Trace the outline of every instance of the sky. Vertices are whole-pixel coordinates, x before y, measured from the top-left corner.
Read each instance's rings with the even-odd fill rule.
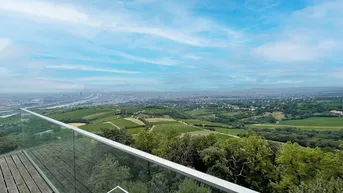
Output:
[[[260,88],[309,87],[343,86],[343,0],[181,0],[36,0],[0,0],[0,92],[65,92],[87,90],[104,91],[223,91],[239,89]]]

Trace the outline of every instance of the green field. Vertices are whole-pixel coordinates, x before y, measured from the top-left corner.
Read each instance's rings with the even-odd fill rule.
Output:
[[[212,122],[204,120],[194,119],[183,119],[180,121],[182,121],[188,124],[196,124],[209,125],[222,126],[227,127],[230,125],[226,125],[221,123]]]
[[[113,123],[119,127],[123,129],[124,128],[130,128],[139,126],[141,126],[131,121],[124,119],[115,119],[111,121]]]
[[[104,118],[98,119],[93,121],[92,123],[97,123],[110,122],[116,125],[120,128],[128,128],[140,126],[138,124],[131,121],[125,119],[119,118],[116,116],[109,116]]]
[[[240,112],[220,112],[221,115],[228,116],[232,116],[242,113]]]
[[[138,128],[134,128],[126,129],[126,130],[128,134],[137,134],[142,131],[146,129],[143,127],[136,127]]]
[[[176,121],[160,121],[158,122],[150,122],[154,125],[161,125],[172,124],[179,123]]]
[[[16,115],[11,117],[5,118],[0,118],[0,125],[4,125],[9,124],[19,123],[21,120],[21,119],[20,115]]]
[[[170,124],[164,124],[156,125],[153,130],[153,132],[162,132],[171,131],[171,130],[175,131],[179,134],[189,132],[197,131],[202,130],[195,127],[190,126],[182,124],[177,122],[178,123]]]
[[[101,129],[103,128],[112,129],[117,129],[117,128],[110,124],[101,123],[102,122],[98,123],[92,123],[78,127],[80,128],[93,133],[99,134],[101,133]]]
[[[319,126],[295,126],[287,125],[269,124],[254,124],[252,125],[247,125],[249,129],[250,128],[267,128],[271,129],[278,128],[295,128],[307,130],[342,130],[343,128],[343,127],[337,127]]]
[[[334,126],[343,127],[343,118],[329,117],[315,117],[311,118],[297,120],[294,120],[280,121],[279,125],[287,125],[306,126]]]
[[[114,113],[112,112],[114,111],[111,111],[107,112],[101,112],[89,115],[83,117],[83,119],[90,120],[94,120],[104,118],[109,116]]]
[[[184,112],[193,116],[198,116],[209,115],[213,114],[213,111],[209,109],[194,109],[192,110]]]
[[[233,129],[219,128],[215,128],[215,131],[226,134],[236,135],[245,133],[247,132],[246,130],[238,129]]]
[[[295,127],[299,129],[314,130],[339,130],[343,129],[343,118],[333,118],[319,117],[316,117],[312,118],[298,120],[294,120],[280,121],[279,124],[256,124],[248,125],[249,128],[293,128]]]
[[[109,112],[113,110],[112,108],[105,108],[97,107],[93,107],[91,108],[83,109],[79,110],[75,110],[62,113],[59,113],[50,115],[48,116],[54,119],[61,120],[75,119],[74,120],[80,119],[84,119],[82,118],[91,115],[93,115],[98,113]]]

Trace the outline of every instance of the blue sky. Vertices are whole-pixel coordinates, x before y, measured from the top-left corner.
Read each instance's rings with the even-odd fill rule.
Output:
[[[95,1],[79,0],[0,0],[0,92],[53,92],[87,90],[112,91],[132,90],[139,91],[173,91],[226,90],[252,88],[270,88],[324,86],[342,86],[343,78],[343,1],[317,0],[212,0],[99,0]]]

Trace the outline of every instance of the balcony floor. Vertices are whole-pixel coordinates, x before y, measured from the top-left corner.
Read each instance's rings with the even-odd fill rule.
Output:
[[[0,157],[0,192],[3,193],[51,193],[53,192],[49,186],[28,158],[25,153],[21,152],[17,152],[17,153]]]
[[[92,162],[93,160],[84,156],[85,152],[75,150],[75,156],[73,153],[73,148],[71,143],[65,142],[64,144],[60,143],[53,143],[49,145],[44,145],[34,149],[27,150],[27,153],[37,165],[46,175],[53,185],[58,189],[60,193],[72,192],[81,193],[93,193],[87,185],[87,179],[91,174],[86,170],[82,167],[84,162]]]

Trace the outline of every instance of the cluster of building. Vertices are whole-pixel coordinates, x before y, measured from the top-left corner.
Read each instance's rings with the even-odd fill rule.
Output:
[[[329,112],[335,114],[343,115],[343,111],[333,110]]]

